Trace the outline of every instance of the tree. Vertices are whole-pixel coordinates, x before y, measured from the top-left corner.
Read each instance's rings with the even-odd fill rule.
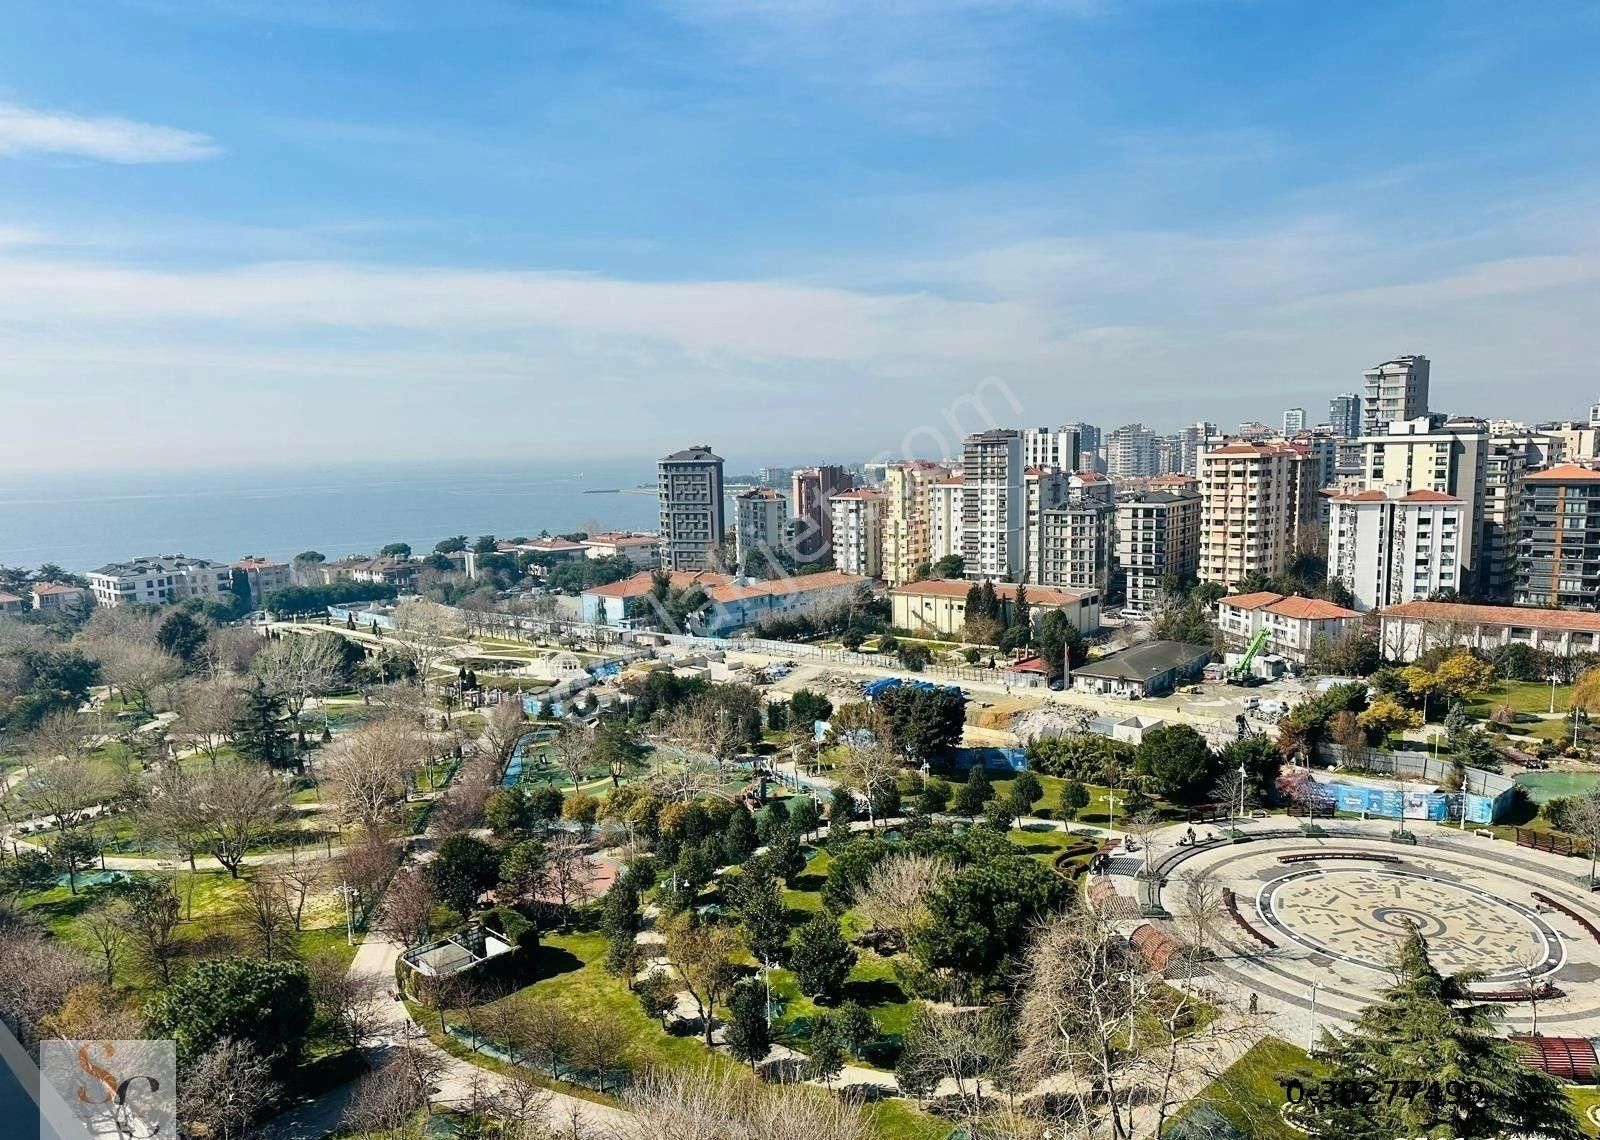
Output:
[[[1046,668],[1047,680],[1054,681],[1061,678],[1067,668],[1076,668],[1087,661],[1088,644],[1082,634],[1062,610],[1052,609],[1045,612],[1040,620],[1037,638],[1040,656]]]
[[[105,986],[109,988],[115,986],[115,956],[125,937],[125,930],[119,922],[114,908],[108,900],[99,900],[84,911],[78,923],[89,936],[103,957]]]
[[[1024,770],[1015,776],[1009,790],[1009,797],[1015,809],[1014,814],[1019,817],[1028,815],[1039,800],[1043,798],[1043,786],[1035,775],[1031,772]]]
[[[813,691],[802,689],[795,692],[790,700],[791,720],[799,722],[808,728],[815,722],[828,720],[833,714],[833,705],[826,697]]]
[[[270,1061],[260,1055],[250,1043],[223,1036],[214,1042],[187,1065],[178,1089],[177,1113],[191,1135],[197,1126],[211,1140],[241,1140],[250,1134],[255,1123],[278,1098],[280,1086],[274,1078]]]
[[[1087,786],[1081,781],[1072,778],[1062,787],[1060,797],[1060,810],[1063,818],[1067,820],[1075,819],[1079,813],[1091,803],[1091,795]]]
[[[397,718],[387,717],[363,724],[331,747],[324,769],[342,820],[357,822],[370,829],[396,817],[405,803],[411,784],[424,759],[420,744],[409,726]]]
[[[158,626],[156,637],[157,646],[181,662],[185,668],[192,668],[198,663],[210,631],[208,627],[183,608],[170,610]]]
[[[510,839],[524,835],[532,829],[536,819],[528,795],[520,784],[495,789],[486,800],[484,810],[485,822],[499,839]]]
[[[647,750],[625,718],[609,717],[601,720],[595,735],[590,754],[593,763],[603,766],[610,775],[614,789],[619,786],[622,779],[643,770],[647,765]]]
[[[458,535],[439,540],[433,548],[435,553],[444,554],[463,552],[468,549],[468,539],[466,535]],[[491,541],[489,549],[493,550],[493,542]]]
[[[1149,778],[1158,792],[1165,797],[1184,803],[1195,803],[1210,786],[1218,767],[1216,759],[1203,737],[1189,725],[1165,725],[1146,734],[1135,751],[1134,768],[1136,774]]]
[[[740,950],[737,933],[727,927],[695,922],[690,916],[681,916],[664,925],[665,956],[696,1005],[705,1043],[708,1048],[712,1045],[713,1011],[726,995],[736,979],[732,958]]]
[[[551,881],[549,852],[544,843],[532,838],[515,844],[506,852],[499,865],[499,877],[496,894],[499,901],[521,903],[534,901],[549,888]]]
[[[1438,1096],[1392,1098],[1357,1108],[1335,1104],[1305,1117],[1303,1126],[1314,1136],[1370,1140],[1442,1130],[1455,1137],[1487,1137],[1518,1134],[1574,1140],[1583,1134],[1556,1078],[1526,1063],[1522,1048],[1495,1033],[1494,1023],[1502,1011],[1474,1000],[1468,986],[1483,975],[1475,971],[1442,976],[1429,961],[1426,940],[1413,930],[1401,944],[1395,964],[1396,982],[1360,1013],[1348,1031],[1325,1029],[1312,1057],[1328,1068],[1328,1079],[1376,1082],[1421,1080],[1435,1089],[1454,1083],[1473,1092],[1453,1102]]]
[[[1414,710],[1405,708],[1392,696],[1384,694],[1372,701],[1368,708],[1357,716],[1357,722],[1370,736],[1381,740],[1402,730],[1420,728],[1423,723],[1422,714]]]
[[[751,860],[733,882],[731,888],[732,906],[751,954],[761,963],[772,963],[782,959],[786,951],[789,932],[787,909],[768,860]]]
[[[855,743],[847,747],[839,761],[838,777],[843,785],[861,793],[861,797],[867,802],[869,823],[874,828],[877,824],[876,808],[882,791],[895,785],[904,762],[897,752],[881,743]]]
[[[259,678],[254,685],[247,689],[233,729],[234,746],[238,757],[259,762],[273,768],[299,767],[300,762],[286,731],[282,699],[267,688]]]
[[[125,932],[133,958],[147,973],[158,979],[163,986],[172,984],[172,965],[182,952],[175,933],[180,919],[180,902],[172,880],[164,876],[132,878],[117,887],[111,913]]]
[[[16,798],[28,814],[47,817],[58,831],[63,833],[86,818],[90,807],[111,791],[102,770],[85,756],[57,755],[34,765],[15,788]]]
[[[447,837],[439,846],[435,858],[426,865],[426,875],[439,900],[463,916],[470,915],[475,908],[480,894],[496,884],[499,878],[501,860],[498,852],[484,841],[464,833]]]
[[[258,869],[248,882],[237,911],[240,922],[255,938],[257,953],[268,962],[282,956],[293,944],[293,918],[287,899],[279,881],[266,869]]]
[[[746,979],[733,987],[729,1000],[730,1020],[726,1030],[726,1042],[733,1058],[749,1065],[753,1071],[772,1049],[772,1037],[768,1019],[765,985],[759,979]]]
[[[461,631],[461,621],[447,608],[429,600],[418,597],[408,597],[398,602],[394,614],[394,628],[401,645],[401,651],[411,663],[420,684],[426,689],[430,684],[433,667]]]
[[[403,560],[410,559],[412,555],[412,547],[406,542],[394,542],[382,546],[377,553],[379,558],[390,558]]]
[[[900,665],[907,670],[913,672],[921,672],[932,662],[932,655],[929,649],[925,646],[917,644],[909,644],[898,647],[897,658]]]
[[[372,926],[387,940],[407,948],[425,943],[429,936],[436,899],[431,881],[421,868],[406,865],[395,872],[382,899],[382,905]],[[367,890],[362,890],[365,897],[373,897]]]
[[[842,1070],[846,1058],[845,1045],[834,1017],[826,1011],[812,1018],[809,1037],[807,1042],[808,1052],[803,1071],[808,1080],[821,1080],[831,1090],[832,1082]]]
[[[959,555],[945,555],[931,564],[931,571],[934,577],[942,579],[961,579],[964,574],[964,559]]]
[[[0,921],[10,921],[20,895],[48,890],[55,886],[57,874],[47,854],[43,852],[19,850],[10,860],[0,861],[0,896],[6,901],[0,915]]]
[[[50,840],[48,850],[52,864],[58,873],[66,874],[69,880],[69,894],[77,895],[76,878],[79,873],[92,867],[100,857],[101,845],[90,831],[61,833]]]
[[[201,772],[194,780],[192,793],[199,836],[203,845],[236,880],[247,851],[263,839],[288,813],[288,800],[283,784],[268,770],[244,761],[231,761]]]
[[[854,903],[857,913],[875,929],[889,935],[898,946],[907,947],[931,920],[927,901],[938,883],[952,871],[951,862],[942,856],[911,852],[893,854],[872,869],[865,883],[855,888]]]
[[[334,633],[287,635],[274,640],[255,660],[252,667],[266,689],[277,697],[289,720],[300,730],[300,717],[311,698],[329,693],[340,680],[345,667],[344,640]]]
[[[670,975],[656,968],[639,981],[635,988],[642,1008],[646,1016],[656,1019],[666,1029],[666,1019],[676,1010],[677,988]]]
[[[960,743],[965,721],[965,699],[960,690],[949,687],[926,689],[903,686],[881,695],[872,705],[880,716],[890,744],[908,760],[918,764],[943,754]]]
[[[622,1106],[627,1110],[611,1128],[615,1140],[711,1140],[718,1137],[751,1140],[861,1140],[877,1134],[860,1105],[791,1085],[765,1085],[741,1073],[719,1074],[709,1070],[661,1069],[632,1086]]]
[[[790,952],[789,964],[803,993],[820,1001],[837,1002],[842,995],[844,984],[856,961],[856,953],[845,941],[837,918],[825,911],[816,914],[795,932]]]
[[[949,805],[953,792],[951,785],[941,778],[933,777],[924,782],[918,801],[919,810],[926,815],[931,815],[944,812]]]
[[[951,969],[974,978],[994,977],[1004,961],[1020,949],[1031,926],[1063,906],[1070,898],[1065,882],[1045,865],[1021,855],[1001,855],[969,865],[942,880],[928,898],[930,921],[913,942],[913,950],[926,966]]]
[[[1273,741],[1269,737],[1257,735],[1230,742],[1218,752],[1216,768],[1219,772],[1235,774],[1241,766],[1245,769],[1245,780],[1252,794],[1260,798],[1269,794],[1282,768],[1282,755]]]
[[[251,958],[231,957],[198,962],[150,1004],[149,1017],[153,1032],[175,1039],[181,1061],[191,1062],[225,1037],[250,1044],[260,1056],[274,1058],[274,1070],[285,1073],[297,1060],[305,1037],[311,1026],[315,1013],[307,969],[297,961],[266,962]]]

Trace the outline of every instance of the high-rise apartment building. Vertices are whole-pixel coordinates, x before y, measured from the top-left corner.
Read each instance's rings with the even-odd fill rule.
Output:
[[[784,551],[785,527],[788,516],[788,500],[782,492],[772,487],[750,488],[734,496],[735,514],[736,558],[741,572],[750,572],[751,556],[758,551],[770,564]]]
[[[1176,581],[1194,577],[1198,570],[1201,503],[1199,492],[1150,490],[1116,502],[1114,521],[1116,561],[1125,576],[1125,608],[1136,613],[1150,613],[1163,595],[1168,579]]]
[[[668,571],[698,571],[718,568],[725,527],[723,460],[702,443],[658,460],[658,489],[661,566]]]
[[[965,575],[973,579],[1020,580],[1026,564],[1022,440],[1021,433],[1013,429],[993,429],[966,437],[963,450],[963,499],[962,520]]]
[[[1113,479],[1147,477],[1160,473],[1156,469],[1156,434],[1140,422],[1116,428],[1106,439],[1106,471]]]
[[[1429,385],[1429,359],[1423,355],[1399,357],[1365,370],[1362,400],[1362,436],[1382,435],[1391,422],[1412,420],[1428,415]]]
[[[1307,421],[1305,408],[1289,408],[1283,413],[1282,424],[1282,434],[1286,437],[1292,436],[1306,429]]]
[[[1515,604],[1590,611],[1600,609],[1600,470],[1564,463],[1547,470],[1529,473],[1524,480],[1519,560],[1515,593]]]
[[[1055,468],[1069,472],[1078,470],[1079,444],[1077,431],[1071,425],[1058,428],[1028,428],[1023,430],[1023,460],[1025,467]]]
[[[1042,582],[1040,538],[1043,512],[1059,507],[1068,501],[1070,480],[1079,477],[1053,467],[1030,466],[1024,470],[1023,486],[1025,509],[1026,581]]]
[[[794,470],[792,477],[792,517],[789,525],[791,553],[796,561],[802,563],[825,561],[832,555],[832,521],[828,503],[834,495],[854,489],[853,477],[843,466],[824,465]]]
[[[1360,475],[1362,490],[1380,490],[1397,485],[1405,491],[1429,490],[1460,499],[1464,513],[1463,589],[1478,590],[1484,585],[1479,575],[1484,546],[1483,532],[1489,439],[1487,424],[1482,420],[1462,419],[1447,420],[1442,416],[1424,416],[1409,420],[1389,422],[1384,433],[1359,439],[1362,452]]]
[[[1109,584],[1112,544],[1113,507],[1098,501],[1080,501],[1040,511],[1039,517],[1039,583],[1079,591],[1095,590],[1103,594]]]
[[[927,497],[928,514],[929,561],[934,562],[949,556],[964,556],[963,512],[964,478],[953,475],[929,485]]]
[[[1352,394],[1340,394],[1331,399],[1329,407],[1329,422],[1335,436],[1341,439],[1353,439],[1362,435],[1362,402],[1359,396]]]
[[[1271,576],[1282,573],[1296,555],[1300,452],[1285,444],[1236,440],[1207,451],[1201,458],[1202,511],[1199,578],[1230,588],[1253,572]]]
[[[1066,425],[1061,430],[1071,430],[1076,435],[1079,458],[1076,468],[1080,470],[1101,471],[1105,469],[1100,453],[1102,445],[1102,432],[1098,426],[1080,422]]]
[[[1328,574],[1350,589],[1356,610],[1365,612],[1428,597],[1438,591],[1460,589],[1466,543],[1467,512],[1461,500],[1445,493],[1394,487],[1329,495],[1330,512]]]
[[[1525,475],[1538,461],[1539,448],[1529,434],[1504,435],[1494,432],[1489,439],[1485,470],[1480,566],[1478,574],[1478,594],[1502,602],[1512,601],[1516,587]]]
[[[1217,424],[1207,421],[1200,421],[1182,428],[1178,434],[1181,446],[1181,457],[1176,473],[1197,476],[1199,468],[1199,457],[1219,434]]]
[[[883,496],[876,491],[863,489],[843,492],[830,498],[829,505],[832,522],[832,538],[835,567],[841,572],[875,578],[882,577]]]
[[[932,561],[930,494],[932,486],[950,478],[949,468],[929,461],[912,460],[889,465],[885,475],[883,509],[883,576],[892,586],[913,580],[918,565]]]

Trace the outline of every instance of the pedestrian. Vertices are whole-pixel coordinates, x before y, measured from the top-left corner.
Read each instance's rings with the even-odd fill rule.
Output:
[[[1259,1014],[1259,994],[1252,992],[1249,999],[1248,1010],[1249,1014],[1254,1015]]]
[[[1187,836],[1189,845],[1194,845],[1196,840],[1196,833],[1193,827],[1191,826],[1187,828]]]

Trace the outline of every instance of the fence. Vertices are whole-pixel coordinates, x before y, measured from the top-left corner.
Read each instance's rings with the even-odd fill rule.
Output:
[[[1462,793],[1437,793],[1379,788],[1336,782],[1325,785],[1338,810],[1367,813],[1388,818],[1461,819],[1463,814],[1468,822],[1487,823],[1497,819],[1509,807],[1515,788],[1514,780],[1500,774],[1473,767],[1463,767]],[[1435,785],[1447,783],[1457,770],[1454,764],[1425,752],[1398,751],[1386,753],[1370,747],[1352,748],[1326,741],[1318,747],[1318,758],[1337,767]]]

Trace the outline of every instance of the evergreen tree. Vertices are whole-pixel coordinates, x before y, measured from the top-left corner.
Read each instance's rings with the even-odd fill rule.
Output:
[[[992,579],[985,578],[981,584],[980,591],[980,604],[982,616],[997,621],[1001,619],[1001,608]]]
[[[1078,780],[1074,779],[1065,784],[1061,789],[1060,806],[1062,818],[1068,820],[1075,819],[1079,813],[1091,803],[1091,795],[1086,785]]]
[[[297,760],[287,731],[283,700],[267,689],[263,681],[258,679],[244,694],[243,707],[234,726],[234,745],[236,753],[242,758],[261,762],[275,768],[297,767]]]
[[[722,855],[724,864],[731,866],[742,864],[755,851],[757,844],[757,829],[755,821],[750,812],[741,805],[736,805],[734,812],[729,818],[722,840]]]
[[[768,857],[773,873],[792,887],[795,881],[804,871],[806,860],[804,851],[795,832],[786,826],[774,838],[768,849]]]
[[[854,794],[846,787],[839,785],[834,788],[831,796],[828,814],[829,826],[829,844],[846,843],[850,841],[850,823],[855,813],[855,803]]]
[[[803,993],[820,1001],[835,1002],[842,994],[844,984],[856,961],[856,953],[845,941],[837,918],[826,912],[819,912],[796,931],[790,954],[790,966]]]
[[[822,1012],[811,1019],[810,1034],[807,1042],[808,1056],[803,1071],[808,1080],[822,1080],[831,1091],[831,1082],[842,1070],[846,1057],[844,1042],[832,1015]]]
[[[1350,1106],[1333,1105],[1301,1117],[1311,1136],[1342,1140],[1389,1140],[1394,1136],[1441,1135],[1473,1140],[1511,1134],[1573,1140],[1584,1135],[1556,1078],[1527,1064],[1521,1047],[1495,1033],[1493,1023],[1503,1013],[1495,1007],[1473,1003],[1468,986],[1483,975],[1475,970],[1443,977],[1428,960],[1426,940],[1414,930],[1401,945],[1396,962],[1397,981],[1359,1015],[1350,1031],[1325,1030],[1313,1056],[1328,1067],[1327,1080],[1343,1082],[1422,1082],[1423,1096],[1382,1097]]]
[[[766,987],[760,980],[751,978],[741,981],[734,986],[729,1000],[730,1020],[726,1032],[726,1041],[733,1058],[749,1065],[753,1071],[772,1048],[771,1030],[767,1018]]]
[[[802,796],[795,799],[793,808],[789,812],[789,827],[797,835],[803,838],[816,830],[820,823],[820,814],[815,801],[808,796]]]
[[[639,929],[639,896],[631,874],[624,874],[616,878],[602,900],[601,915],[601,930],[607,940],[606,967],[612,974],[631,978],[638,956],[635,936]]]
[[[949,805],[952,793],[951,785],[945,780],[935,777],[926,781],[919,796],[919,807],[922,812],[929,815],[944,812]]]
[[[970,586],[966,596],[965,617],[969,620],[986,616],[982,590],[979,584],[975,583]]]
[[[747,946],[756,958],[763,963],[780,961],[785,954],[789,932],[787,909],[770,865],[766,859],[759,858],[749,861],[733,884],[732,895],[733,908],[743,930]]]

